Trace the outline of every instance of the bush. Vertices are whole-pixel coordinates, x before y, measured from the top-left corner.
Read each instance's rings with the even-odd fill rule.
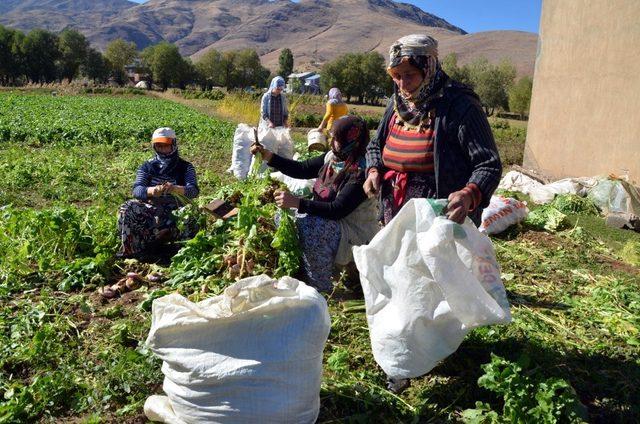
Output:
[[[225,93],[219,90],[207,90],[203,91],[195,90],[174,90],[174,93],[180,95],[186,99],[204,99],[216,101],[217,100],[221,100],[225,98]]]
[[[293,116],[292,120],[291,125],[295,127],[315,127],[319,126],[322,120],[322,116],[317,114],[309,113],[300,113]]]

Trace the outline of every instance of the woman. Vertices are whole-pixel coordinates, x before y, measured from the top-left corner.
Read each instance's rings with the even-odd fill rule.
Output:
[[[348,109],[346,103],[343,101],[341,93],[339,89],[333,86],[328,93],[328,100],[326,104],[326,112],[321,123],[317,129],[319,131],[323,131],[325,128],[330,129],[334,121],[339,118],[348,114]]]
[[[388,105],[375,137],[367,149],[367,179],[363,190],[370,196],[379,195],[382,222],[387,224],[410,198],[448,198],[447,215],[449,219],[461,224],[468,215],[479,226],[482,211],[488,204],[501,176],[502,166],[492,133],[478,97],[471,89],[450,79],[442,69],[438,60],[437,41],[429,36],[416,34],[401,38],[391,46],[388,72],[394,83],[394,93]]]
[[[447,215],[453,222],[462,223],[468,215],[476,225],[480,224],[482,209],[488,205],[492,194],[499,183],[502,167],[489,124],[476,94],[469,88],[450,79],[442,70],[438,60],[437,41],[429,36],[414,34],[399,39],[390,47],[390,62],[387,70],[394,82],[394,93],[388,105],[375,137],[367,148],[367,179],[363,188],[369,196],[379,195],[381,219],[387,225],[410,198],[448,198]],[[409,380],[388,380],[388,388],[399,394],[409,386]]]
[[[171,212],[181,207],[182,203],[179,198],[184,197],[192,199],[199,195],[195,169],[192,164],[179,157],[175,132],[170,127],[156,129],[152,137],[152,145],[156,157],[144,163],[138,170],[133,189],[134,200],[127,201],[120,208],[118,214],[118,230],[122,244],[118,257],[141,257],[150,248],[164,242],[193,237],[197,229],[193,226],[180,233]]]
[[[351,246],[369,243],[378,229],[375,210],[375,203],[366,197],[363,188],[365,165],[364,153],[369,140],[368,130],[364,121],[357,116],[345,116],[333,122],[331,150],[323,155],[301,162],[283,158],[257,145],[252,146],[252,154],[261,153],[264,159],[272,167],[291,177],[301,179],[317,178],[312,191],[314,197],[310,200],[297,197],[288,192],[279,192],[274,199],[280,208],[297,208],[296,222],[302,250],[302,265],[306,283],[321,291],[330,292],[332,288],[331,279],[334,264],[346,265],[353,261]]]
[[[269,128],[288,126],[288,109],[287,100],[283,92],[285,86],[285,82],[283,78],[279,76],[275,76],[272,80],[268,91],[263,96],[261,102],[261,120],[266,123]]]

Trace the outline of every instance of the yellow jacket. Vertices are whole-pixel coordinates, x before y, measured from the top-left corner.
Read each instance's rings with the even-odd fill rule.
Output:
[[[333,121],[339,118],[348,114],[348,109],[346,103],[331,104],[327,101],[326,108],[326,112],[323,120],[327,120],[326,126],[325,128],[327,132],[329,132],[333,123]]]

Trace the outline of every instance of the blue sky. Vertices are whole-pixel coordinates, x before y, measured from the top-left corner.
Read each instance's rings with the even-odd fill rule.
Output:
[[[538,33],[542,0],[412,0],[405,0],[404,2],[413,4],[428,12],[440,17],[470,33],[491,30],[518,30]],[[146,0],[132,0],[143,4]]]

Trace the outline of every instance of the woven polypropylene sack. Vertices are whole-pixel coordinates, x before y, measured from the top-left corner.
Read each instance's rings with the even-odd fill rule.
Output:
[[[428,372],[442,360],[455,351],[471,329],[485,325],[511,322],[509,306],[491,241],[486,235],[480,233],[468,218],[462,226],[453,222],[441,215],[445,203],[412,198],[389,224],[378,233],[368,245],[353,248],[355,262],[360,273],[373,354],[376,361],[389,376],[395,378],[412,378]]]
[[[163,387],[166,396],[151,396],[144,405],[147,418],[173,423],[312,423],[317,419],[320,403],[319,397],[322,368],[322,354],[330,326],[327,303],[315,289],[289,277],[273,280],[265,275],[243,279],[228,287],[222,295],[195,303],[175,293],[155,300],[152,307],[152,326],[145,344],[163,360],[162,371],[165,376]]]

